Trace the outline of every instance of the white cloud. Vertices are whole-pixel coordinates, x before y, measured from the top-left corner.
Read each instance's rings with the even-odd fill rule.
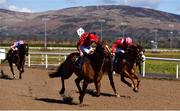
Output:
[[[19,8],[14,5],[10,5],[9,7],[8,5],[8,9],[14,11],[22,12],[26,12],[31,13],[33,11],[27,8]]]
[[[140,7],[154,8],[157,8],[159,5],[161,1],[162,0],[124,0],[125,5],[128,5]]]

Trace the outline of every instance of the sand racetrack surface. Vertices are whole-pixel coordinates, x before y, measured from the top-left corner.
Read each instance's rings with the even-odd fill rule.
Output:
[[[180,109],[180,80],[169,80],[147,79],[141,78],[140,89],[138,93],[133,92],[132,88],[127,87],[125,84],[120,81],[120,77],[116,74],[114,77],[116,88],[120,95],[119,99],[113,96],[113,92],[110,86],[109,81],[106,75],[103,78],[101,84],[101,97],[96,97],[92,96],[92,90],[95,89],[94,84],[89,84],[87,93],[84,98],[84,102],[81,105],[77,104],[79,102],[78,98],[79,94],[76,86],[74,80],[76,76],[75,75],[71,76],[68,80],[65,81],[66,89],[65,96],[67,97],[62,97],[59,93],[61,83],[60,78],[49,78],[48,74],[51,70],[40,69],[34,68],[25,68],[25,72],[22,80],[17,79],[18,77],[17,70],[16,73],[16,79],[2,78],[0,80],[0,110],[6,109],[7,110],[34,110],[32,109],[41,110],[88,110],[119,110],[123,109],[124,110],[134,109],[139,110],[146,109],[150,110],[154,109],[156,110],[167,109],[165,110],[171,109],[175,110],[176,109]],[[5,75],[12,77],[9,67],[5,66],[3,68]]]

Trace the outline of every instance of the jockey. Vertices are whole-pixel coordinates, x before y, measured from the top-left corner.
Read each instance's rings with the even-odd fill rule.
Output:
[[[85,54],[83,53],[90,54],[93,50],[92,46],[91,48],[92,43],[96,42],[95,43],[97,44],[99,40],[98,41],[98,37],[95,32],[90,32],[92,33],[85,33],[81,35],[77,44],[77,49],[79,52],[81,57],[82,56]]]
[[[79,38],[79,40],[77,44],[77,50],[78,50],[80,54],[79,67],[80,69],[82,62],[82,58],[84,55],[84,53],[89,54],[93,51],[93,48],[90,46],[94,43],[96,43],[97,44],[99,40],[98,37],[95,32],[92,32],[88,33],[83,33]]]
[[[121,62],[117,60],[120,59],[121,61],[123,54],[124,54],[126,50],[129,45],[133,44],[132,38],[128,37],[123,38],[121,37],[119,38],[118,38],[114,44],[112,46],[112,54],[114,59],[113,62],[114,67],[115,65],[114,69],[115,68],[117,67],[116,66],[120,65],[117,63]],[[114,57],[115,55],[115,59]]]
[[[12,46],[11,44],[11,48],[14,52],[14,50],[18,50],[20,45],[25,43],[24,42],[23,40],[19,40],[15,42],[14,42]]]

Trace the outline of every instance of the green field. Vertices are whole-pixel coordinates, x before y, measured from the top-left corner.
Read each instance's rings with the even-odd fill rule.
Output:
[[[176,74],[176,66],[177,64],[180,65],[180,63],[177,62],[165,61],[150,60],[146,60],[146,73],[150,73],[165,74]],[[180,52],[161,52],[157,53],[147,52],[145,54],[146,57],[153,57],[168,58],[173,58],[180,59]]]

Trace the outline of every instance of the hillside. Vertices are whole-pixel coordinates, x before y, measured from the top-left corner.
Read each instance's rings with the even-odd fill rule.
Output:
[[[7,10],[1,9],[0,12],[1,17],[0,20],[1,31],[0,35],[1,39],[5,37],[7,38],[2,40],[5,40],[15,38],[20,38],[39,41],[44,39],[44,23],[41,18],[50,18],[47,22],[47,32],[49,41],[68,41],[73,42],[77,40],[77,36],[76,31],[79,27],[83,27],[87,32],[93,31],[97,32],[100,36],[101,29],[101,25],[100,20],[102,19],[106,21],[102,23],[103,39],[110,40],[112,41],[122,34],[124,28],[121,24],[125,22],[127,25],[124,31],[126,35],[133,37],[133,39],[141,43],[142,44],[146,44],[150,41],[155,39],[155,29],[158,29],[158,40],[161,46],[162,42],[162,47],[167,46],[169,38],[170,31],[173,31],[173,37],[180,37],[178,33],[180,29],[180,15],[171,14],[166,12],[159,11],[151,9],[134,7],[118,5],[110,5],[106,6],[97,6],[79,7],[75,7],[58,10],[50,11],[39,13],[29,13],[15,12]],[[174,24],[174,27],[169,27],[169,24]],[[180,40],[178,39],[175,41],[177,42]]]

